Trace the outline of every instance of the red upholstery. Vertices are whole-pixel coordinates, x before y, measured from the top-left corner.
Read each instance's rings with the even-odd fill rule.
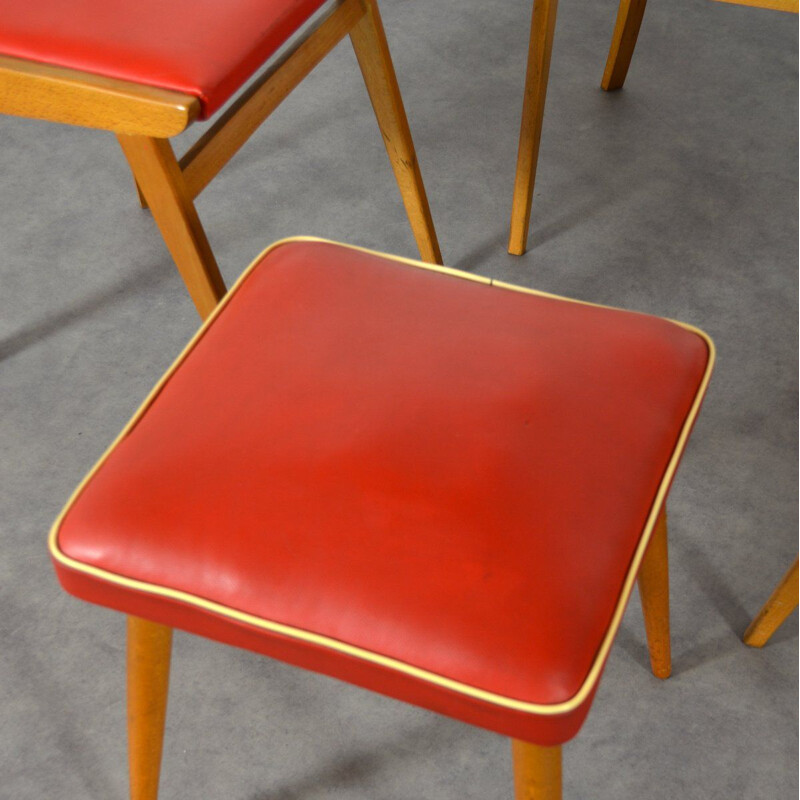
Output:
[[[53,550],[61,583],[79,597],[308,667],[503,733],[545,745],[574,736],[587,710],[597,682],[586,680],[623,596],[623,583],[709,365],[708,344],[698,333],[666,320],[524,293],[436,272],[330,243],[296,241],[276,246],[251,270],[130,429],[84,486],[55,530]],[[558,714],[502,705],[569,704],[581,690],[586,698]],[[262,621],[291,628],[265,630]]]
[[[131,0],[30,0],[0,0],[0,53],[8,55],[191,94],[200,98],[205,118],[224,104],[325,0]]]

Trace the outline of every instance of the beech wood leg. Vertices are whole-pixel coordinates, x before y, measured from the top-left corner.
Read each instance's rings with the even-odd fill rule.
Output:
[[[224,283],[169,141],[165,139],[118,134],[118,139],[140,189],[150,209],[201,318],[205,319],[213,310],[226,291]]]
[[[526,251],[532,201],[541,135],[557,9],[557,0],[534,0],[526,75],[521,127],[515,179],[508,250],[512,255],[522,255]]]
[[[372,0],[365,0],[366,12],[350,31],[350,36],[375,113],[422,260],[429,263],[442,264],[442,259],[416,154],[377,4]]]
[[[797,14],[800,9],[798,0],[716,0],[722,2],[772,10],[787,12]]]
[[[671,675],[671,659],[669,605],[669,582],[667,528],[666,509],[662,508],[638,574],[638,583],[653,674],[658,678],[665,679]]]
[[[143,194],[141,189],[134,178],[134,183],[136,190],[139,204],[141,208],[147,210],[148,206],[147,202]]]
[[[782,579],[758,614],[753,620],[747,629],[743,637],[744,643],[752,647],[763,647],[778,628],[798,605],[798,562],[797,558]]]
[[[515,789],[515,800],[562,800],[562,765],[561,746],[544,747],[512,739],[512,754]]]
[[[622,88],[631,62],[646,5],[646,0],[620,0],[613,36],[601,85],[604,90],[610,91]]]
[[[157,800],[168,691],[172,634],[171,628],[129,615],[127,626],[127,691],[130,791],[130,800]]]

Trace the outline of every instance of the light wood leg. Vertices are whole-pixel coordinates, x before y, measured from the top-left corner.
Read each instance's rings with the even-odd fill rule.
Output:
[[[543,747],[512,739],[512,753],[515,789],[515,800],[562,800],[562,763],[561,746]]]
[[[128,616],[127,672],[127,690],[130,790],[130,800],[157,800],[167,700],[171,651],[172,632],[171,628],[135,617]]]
[[[508,251],[514,255],[522,255],[526,251],[533,193],[541,135],[557,9],[557,0],[534,0],[526,75],[521,127],[515,180]]]
[[[638,574],[638,581],[652,670],[655,676],[662,679],[668,678],[671,673],[671,665],[668,551],[666,510],[662,508]]]
[[[620,0],[612,41],[601,85],[604,90],[610,91],[622,88],[631,62],[646,5],[646,0]]]
[[[431,263],[442,264],[442,258],[410,131],[377,4],[372,0],[365,0],[366,12],[350,31],[350,36],[378,122],[422,260]]]
[[[224,283],[169,141],[164,139],[118,134],[118,138],[139,187],[145,198],[200,316],[205,319],[215,307],[226,291]]]
[[[758,614],[747,629],[743,637],[744,643],[752,647],[763,647],[778,628],[798,605],[798,560],[796,559]]]
[[[797,14],[800,10],[800,5],[797,0],[718,0],[716,1],[747,6],[793,13]]]
[[[149,207],[145,198],[138,184],[134,179],[136,189],[140,206],[143,209],[148,209]]]

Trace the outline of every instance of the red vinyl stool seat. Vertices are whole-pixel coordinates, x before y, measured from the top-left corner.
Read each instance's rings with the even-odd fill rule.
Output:
[[[264,653],[537,745],[553,746],[574,736],[588,711],[608,652],[708,380],[714,354],[710,340],[694,328],[655,317],[566,300],[471,275],[318,240],[296,238],[272,245],[244,274],[70,500],[51,534],[51,551],[60,582],[76,596],[152,621]]]

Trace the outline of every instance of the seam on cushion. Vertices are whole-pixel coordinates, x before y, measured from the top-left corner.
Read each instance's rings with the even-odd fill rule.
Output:
[[[539,703],[521,700],[488,691],[327,636],[252,615],[185,592],[118,575],[71,558],[59,549],[58,533],[66,516],[85,488],[116,447],[135,427],[177,370],[254,270],[277,248],[290,243],[318,243],[337,246],[420,268],[478,282],[496,288],[553,298],[558,300],[620,311],[614,308],[519,287],[457,270],[319,238],[299,236],[279,240],[262,251],[245,270],[146,398],[122,431],[75,490],[51,528],[48,545],[52,557],[60,564],[93,577],[149,594],[176,600],[246,624],[343,653],[405,674],[452,691],[498,706],[525,713],[549,716],[567,713],[576,709],[587,699],[595,687],[619,626],[660,511],[702,402],[715,362],[715,346],[709,336],[698,328],[681,322],[668,321],[700,337],[708,348],[708,358],[705,370],[675,443],[620,590],[615,607],[603,638],[582,685],[570,699],[556,703]]]

